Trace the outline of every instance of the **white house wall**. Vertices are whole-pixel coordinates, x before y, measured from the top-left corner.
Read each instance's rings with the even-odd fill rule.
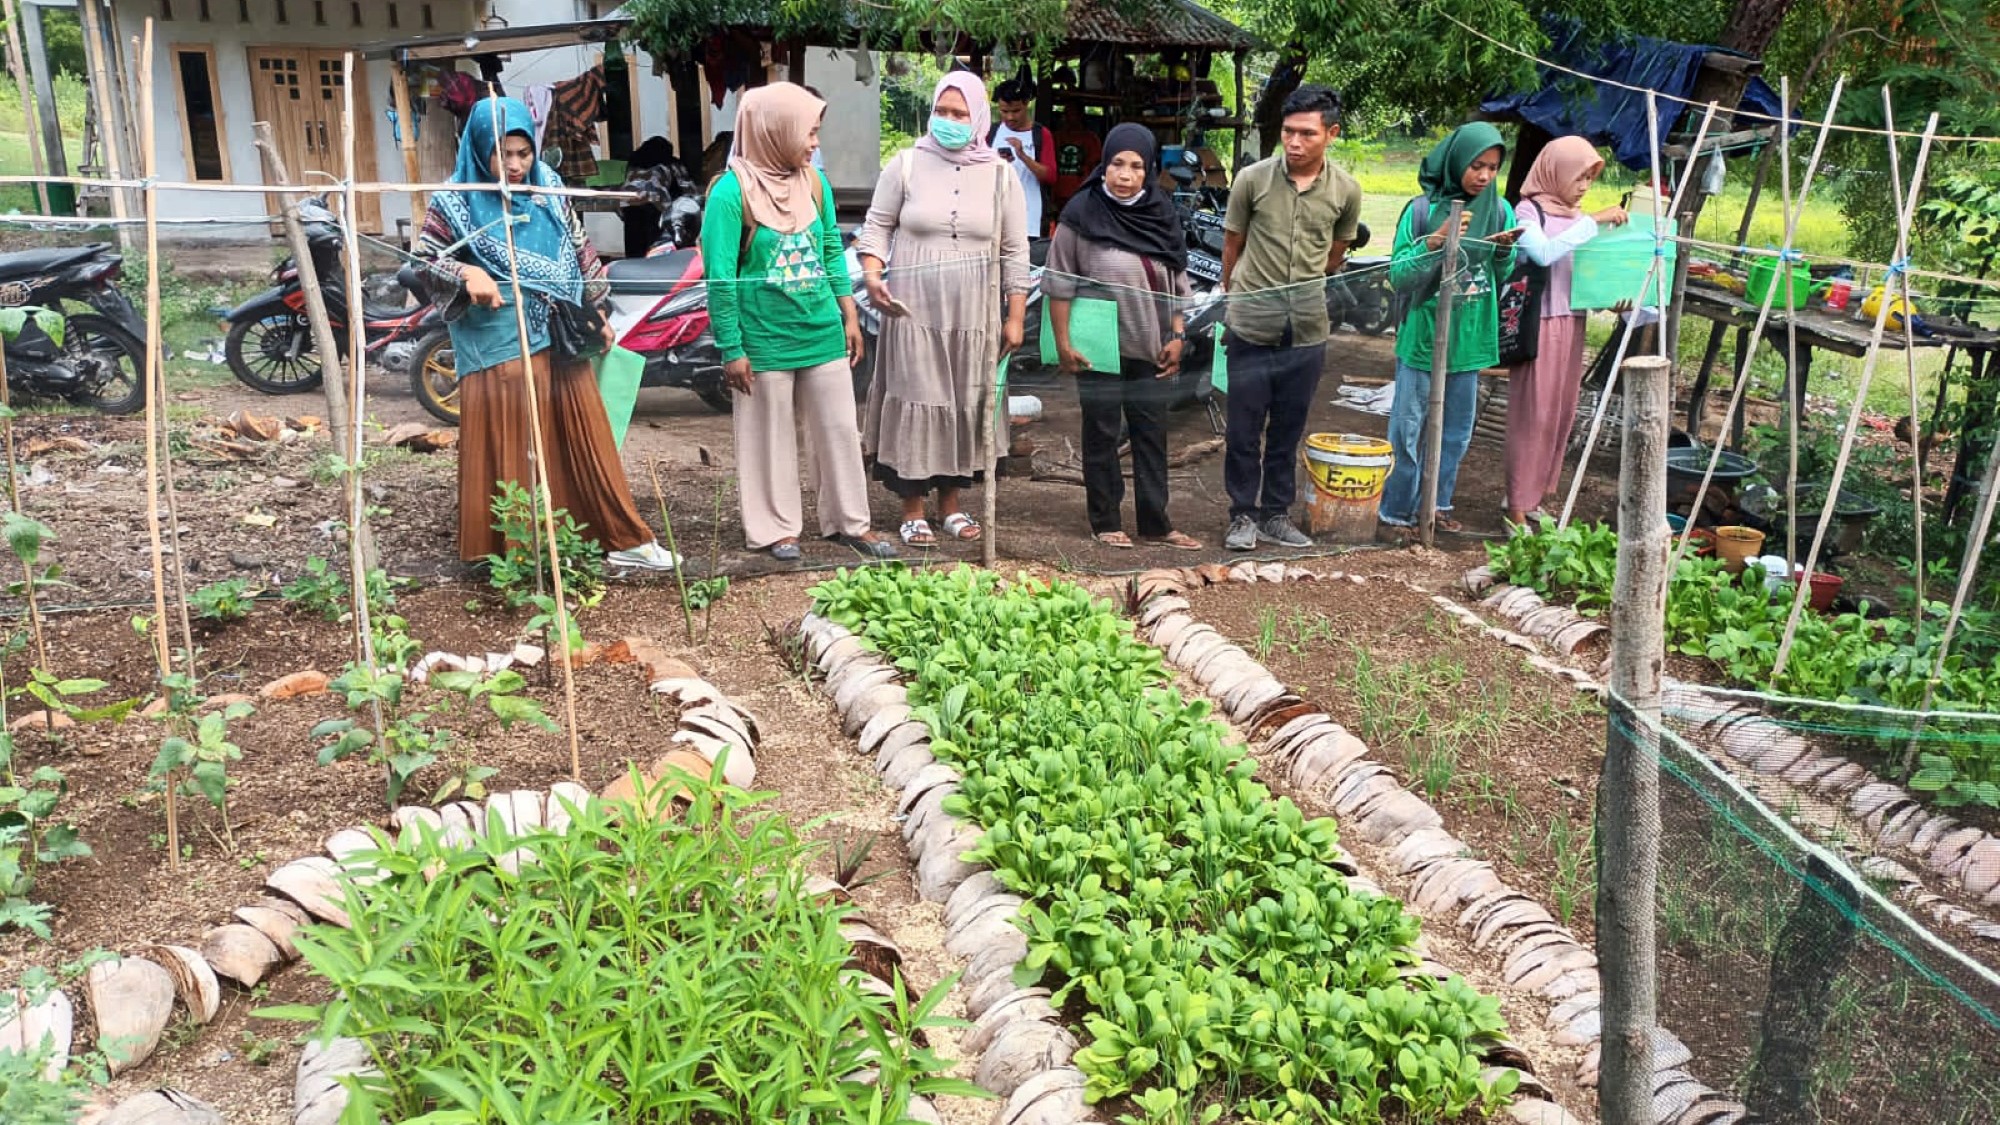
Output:
[[[144,19],[155,18],[154,104],[148,108],[157,131],[157,180],[186,182],[194,177],[183,143],[179,87],[173,47],[207,46],[214,50],[221,137],[233,183],[264,183],[262,160],[254,144],[255,113],[248,50],[259,47],[346,49],[379,41],[422,34],[418,0],[400,0],[400,27],[388,27],[388,2],[372,0],[362,4],[363,26],[354,28],[348,2],[327,2],[328,26],[313,25],[311,0],[288,0],[289,23],[278,24],[274,0],[250,0],[251,22],[241,22],[236,0],[210,0],[211,21],[199,21],[197,0],[175,0],[173,21],[159,21],[159,4],[122,0],[113,6],[121,37],[127,42],[143,34]],[[269,230],[255,224],[269,215],[270,205],[262,193],[206,193],[163,191],[159,196],[160,218],[242,220],[236,224],[175,225],[162,229],[165,238],[252,241],[269,240]],[[356,114],[371,114],[375,178],[385,181],[402,181],[404,165],[393,127],[386,114],[391,107],[390,64],[383,59],[364,63],[357,57]],[[472,6],[464,0],[430,0],[436,33],[469,29]],[[410,216],[409,197],[391,193],[381,197],[382,224],[388,231]],[[130,65],[139,66],[136,51]]]

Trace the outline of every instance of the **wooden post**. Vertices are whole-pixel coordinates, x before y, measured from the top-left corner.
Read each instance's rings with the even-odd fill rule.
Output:
[[[36,126],[40,117],[37,112],[38,104],[30,91],[16,0],[0,0],[0,14],[4,14],[7,34],[6,46],[8,65],[14,76],[22,107],[32,170],[38,176],[47,175],[47,166],[43,153],[43,136]],[[53,213],[48,184],[43,183],[36,188],[43,214]]]
[[[125,180],[126,167],[120,143],[114,129],[119,118],[114,109],[116,99],[106,59],[107,44],[99,20],[99,13],[94,0],[80,0],[78,10],[86,56],[91,73],[89,85],[107,172],[112,180]],[[110,188],[108,194],[114,218],[121,220],[118,230],[121,245],[129,254],[135,247],[135,236],[130,227],[122,222],[131,215],[124,189]]]
[[[390,68],[393,99],[398,121],[399,147],[402,155],[406,180],[417,183],[421,178],[420,160],[417,144],[416,123],[406,70],[402,58],[392,59]],[[420,234],[428,204],[428,194],[418,193],[411,197],[410,249],[414,249]],[[348,165],[350,181],[353,176],[354,165],[350,161]]]
[[[67,156],[63,148],[63,142],[45,39],[42,12],[39,4],[23,4],[21,8],[26,63],[33,83],[40,126],[40,143],[49,176],[61,178],[69,174]]]
[[[1597,800],[1596,950],[1603,989],[1601,1012],[1600,1117],[1608,1125],[1632,1125],[1653,1120],[1654,1073],[1652,1035],[1656,1022],[1657,969],[1655,919],[1660,827],[1658,744],[1669,536],[1665,518],[1665,460],[1670,408],[1670,360],[1646,355],[1626,362],[1618,524],[1619,549],[1611,616],[1611,654],[1606,747]]]
[[[352,174],[357,165],[357,131],[355,127],[355,54],[349,50],[343,57],[342,135],[344,139],[343,228],[346,290],[350,294],[348,324],[351,386],[348,401],[353,414],[349,443],[342,450],[342,458],[350,467],[347,483],[351,534],[350,543],[351,583],[357,647],[366,667],[374,668],[374,655],[367,589],[367,575],[379,564],[367,518],[367,507],[362,488],[363,439],[367,371],[364,317],[352,313],[361,305],[363,290],[359,229],[359,199]],[[403,121],[405,138],[411,134],[407,122]]]
[[[1912,318],[1906,314],[1901,319],[1911,433],[1913,526],[1913,555],[1911,571],[1914,585],[1913,611],[1913,636],[1920,635],[1926,600],[1923,477],[1923,448],[1915,354],[1916,348]],[[1900,213],[1904,205],[1899,153],[1891,89],[1885,85],[1882,89],[1885,127],[1888,131],[1889,175],[1896,210]],[[1914,308],[1908,268],[1893,268],[1884,282],[1885,297],[1894,295],[1892,291],[1900,279],[1900,295],[1906,310]],[[1790,495],[1787,500],[1796,508],[1796,495]]]
[[[1419,526],[1421,541],[1426,548],[1435,545],[1436,504],[1441,463],[1441,446],[1447,381],[1450,370],[1450,332],[1464,203],[1454,200],[1445,219],[1443,257],[1440,267],[1429,398],[1423,433],[1423,473],[1420,497]]]
[[[307,238],[296,214],[297,199],[288,193],[280,213],[295,261],[315,347],[322,361],[322,387],[326,397],[329,425],[336,447],[344,460],[354,446],[354,421],[350,415],[339,344],[331,323]],[[269,183],[278,186],[293,186],[289,174],[275,146],[269,122],[256,122],[254,127],[255,144],[262,155]],[[373,569],[378,562],[366,523],[350,528],[353,547],[365,560],[364,569]],[[357,465],[348,464],[343,471],[344,495],[352,493]],[[358,290],[347,294],[351,313],[361,307],[361,295]]]

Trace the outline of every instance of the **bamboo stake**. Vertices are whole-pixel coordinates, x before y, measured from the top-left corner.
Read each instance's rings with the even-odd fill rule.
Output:
[[[349,565],[356,654],[372,675],[376,668],[367,582],[376,562],[367,547],[371,546],[363,488],[366,375],[366,318],[358,312],[364,305],[360,260],[361,248],[358,230],[358,199],[351,179],[356,159],[356,133],[354,117],[354,54],[344,54],[342,128],[344,140],[343,207],[342,225],[349,313],[349,367],[352,379],[348,401],[352,416],[350,444],[342,453],[350,468],[346,480],[350,512]],[[377,727],[381,731],[380,705],[377,701]]]
[[[1859,383],[1843,434],[1840,451],[1827,490],[1803,574],[1799,578],[1772,672],[1773,681],[1785,670],[1809,592],[1809,586],[1830,524],[1860,422],[1868,389],[1877,363],[1892,301],[1880,302]],[[1907,197],[1898,211],[1897,263],[1903,261],[1909,254],[1909,234],[1938,123],[1938,114],[1931,113],[1923,134]]]
[[[1627,317],[1605,386],[1593,411],[1593,417],[1557,527],[1568,527],[1614,392],[1637,326],[1637,310],[1643,306],[1646,295],[1653,290],[1664,256],[1656,252],[1634,301],[1634,315]],[[1693,151],[1700,151],[1718,109],[1717,103],[1710,102],[1696,134]],[[1682,172],[1667,210],[1672,211],[1691,182],[1693,166],[1691,162]],[[1656,196],[1659,179],[1658,150],[1656,145],[1652,158]],[[1656,251],[1663,245],[1662,229],[1656,220],[1655,231]],[[1655,200],[1655,214],[1659,212],[1658,200]]]
[[[1664,184],[1660,164],[1661,143],[1658,121],[1657,98],[1650,90],[1647,95],[1647,120],[1652,177],[1649,185],[1656,245],[1658,247],[1665,216],[1661,194]],[[1662,316],[1655,335],[1660,358],[1669,359],[1667,348],[1668,330],[1663,301]],[[1698,163],[1699,143],[1693,150],[1682,176],[1683,183],[1692,178],[1693,167]],[[1678,188],[1675,193],[1676,206],[1681,196]],[[1711,102],[1710,116],[1715,111]]]
[[[513,222],[502,222],[513,302],[536,468],[532,483],[541,508],[540,527],[550,565],[563,681],[566,727],[571,763],[571,780],[581,782],[580,747],[578,735],[573,659],[570,649],[571,627],[553,517],[553,500],[547,478],[547,448],[542,426],[541,405],[533,371],[531,342],[525,311],[525,295],[521,285]],[[495,135],[494,171],[501,186],[502,207],[510,216],[514,191],[500,164],[506,134],[497,103],[490,103]],[[550,370],[551,384],[557,376],[551,356]],[[531,192],[530,206],[537,205]]]
[[[1929,713],[1934,703],[1936,689],[1968,596],[1974,584],[1984,545],[1991,532],[1996,500],[2000,498],[2000,435],[1996,435],[1994,446],[1990,451],[1972,536],[1968,541],[1952,603],[1926,685],[1920,713]],[[1914,767],[1921,730],[1920,726],[1918,734],[1913,736],[1904,758],[1904,770],[1907,775]]]
[[[1659,765],[1661,662],[1668,577],[1665,519],[1665,448],[1670,415],[1670,361],[1661,356],[1632,359],[1627,388],[1618,516],[1619,547],[1613,600],[1606,756],[1598,786],[1599,868],[1596,896],[1596,951],[1602,967],[1601,1112],[1604,1122],[1652,1121],[1658,964],[1655,921],[1661,823]]]
[[[1844,84],[1843,76],[1836,82],[1821,129],[1802,180],[1797,199],[1786,199],[1786,228],[1776,274],[1786,292],[1789,310],[1791,284],[1788,263],[1792,254],[1798,225],[1813,182]],[[1736,375],[1729,403],[1723,415],[1724,425],[1740,410],[1749,384],[1756,344],[1762,340],[1780,285],[1775,282],[1762,299],[1756,321]],[[1690,517],[1677,542],[1674,554],[1675,566],[1685,556],[1695,527],[1693,516],[1700,511],[1720,461],[1725,443],[1718,434],[1690,509]],[[1700,418],[1694,422],[1698,431]]]
[[[1911,433],[1914,568],[1913,573],[1914,589],[1913,626],[1920,630],[1925,610],[1925,572],[1922,432],[1916,370],[1914,328],[1911,322],[1913,306],[1906,262],[1899,261],[1893,264],[1883,286],[1886,301],[1892,284],[1900,279],[1900,295],[1903,305],[1902,326]],[[1890,182],[1894,191],[1894,202],[1899,214],[1904,206],[1898,142],[1894,135],[1893,103],[1890,88],[1885,85],[1882,89],[1886,128],[1890,130],[1889,147]]]
[[[175,594],[175,608],[185,675],[191,685],[198,681],[184,561],[179,549],[182,529],[178,518],[177,486],[170,442],[170,423],[163,421],[160,439],[163,451],[161,466],[169,538],[174,543],[172,572]],[[143,39],[135,36],[131,43],[139,53],[144,73],[140,80],[141,104],[151,105],[153,87],[152,64],[154,45],[152,22],[147,22]],[[161,359],[153,368],[157,375],[148,382],[147,394],[166,402],[166,387],[163,345],[158,331],[149,332],[148,348]],[[139,142],[142,174],[157,171],[156,124],[148,114]],[[142,190],[142,203],[152,228],[147,241],[149,265],[156,253],[158,221],[155,192]]]
[[[156,393],[161,380],[162,353],[158,344],[162,330],[159,259],[157,253],[157,199],[155,193],[145,192],[143,196],[147,274],[146,291],[148,345],[145,358],[146,450],[148,501],[148,527],[153,563],[154,618],[151,632],[159,675],[164,686],[172,667],[168,648],[165,558],[161,537],[161,450],[165,443],[162,395]],[[170,778],[164,793],[168,859],[171,870],[179,870],[180,854],[177,796]],[[149,114],[141,155],[149,168],[154,155],[154,132]],[[145,20],[146,74],[150,82],[152,19]]]
[[[39,179],[48,170],[43,148],[43,139],[36,109],[37,103],[30,89],[18,18],[17,0],[0,0],[0,15],[4,15],[7,33],[6,47],[9,66],[14,75],[22,107],[32,169]],[[43,214],[53,211],[48,184],[44,181],[36,186]]]
[[[10,508],[17,517],[23,514],[18,477],[14,427],[4,350],[0,348],[0,435],[4,435],[4,454],[6,462],[6,484]],[[37,655],[37,667],[50,671],[48,653],[36,589],[35,573],[25,558],[21,560],[24,576],[24,598]]]
[[[1461,217],[1465,214],[1462,202],[1454,201],[1449,209],[1443,230],[1445,238],[1434,322],[1433,351],[1427,409],[1423,432],[1423,462],[1418,520],[1420,540],[1427,549],[1435,544],[1436,505],[1441,467],[1441,448],[1447,384],[1450,371],[1450,331],[1457,279],[1457,263],[1461,240]]]
[[[1784,411],[1787,424],[1787,469],[1785,482],[1787,513],[1787,536],[1785,557],[1788,564],[1797,557],[1797,489],[1801,386],[1797,385],[1798,347],[1796,318],[1788,314],[1791,296],[1789,282],[1786,287],[1788,300],[1786,377],[1784,388]],[[1792,113],[1789,100],[1789,76],[1781,76],[1781,120],[1778,149],[1780,153],[1781,207],[1788,217],[1793,206],[1789,139]],[[1738,242],[1745,244],[1752,214],[1747,206]],[[1699,506],[1690,510],[1690,524],[1695,513]],[[1754,349],[1756,342],[1753,338],[1749,344]]]
[[[94,0],[82,0],[77,6],[85,47],[87,64],[91,69],[91,93],[98,120],[99,141],[104,146],[105,166],[114,184],[106,185],[114,217],[122,222],[131,216],[124,190],[129,188],[145,189],[144,181],[125,181],[121,142],[116,134],[113,88],[105,56],[109,44],[101,29],[99,12]],[[120,242],[130,251],[130,231],[120,225]],[[76,182],[86,185],[93,182],[79,177]]]

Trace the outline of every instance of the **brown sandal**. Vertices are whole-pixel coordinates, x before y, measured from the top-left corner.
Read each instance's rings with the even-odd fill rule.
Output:
[[[1203,549],[1203,544],[1182,532],[1175,530],[1163,536],[1148,538],[1147,543],[1184,551],[1195,551]]]
[[[1133,549],[1134,543],[1124,531],[1120,530],[1093,534],[1093,539],[1100,544],[1118,549]]]

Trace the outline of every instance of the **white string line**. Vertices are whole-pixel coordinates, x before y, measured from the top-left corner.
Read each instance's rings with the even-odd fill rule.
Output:
[[[1501,40],[1436,7],[1435,0],[1426,4],[1432,12],[1478,38],[1548,69],[1584,79],[1595,84],[1636,93],[1652,93],[1660,98],[1690,107],[1706,104],[1684,97],[1592,74],[1549,60]],[[1836,124],[1829,127],[1833,130],[1868,136],[1919,139],[1923,134],[1862,126]],[[2000,144],[2000,137],[1937,135],[1933,141],[1981,144]],[[1732,112],[1735,118],[1755,120],[1779,125],[1784,119],[1738,107]]]

